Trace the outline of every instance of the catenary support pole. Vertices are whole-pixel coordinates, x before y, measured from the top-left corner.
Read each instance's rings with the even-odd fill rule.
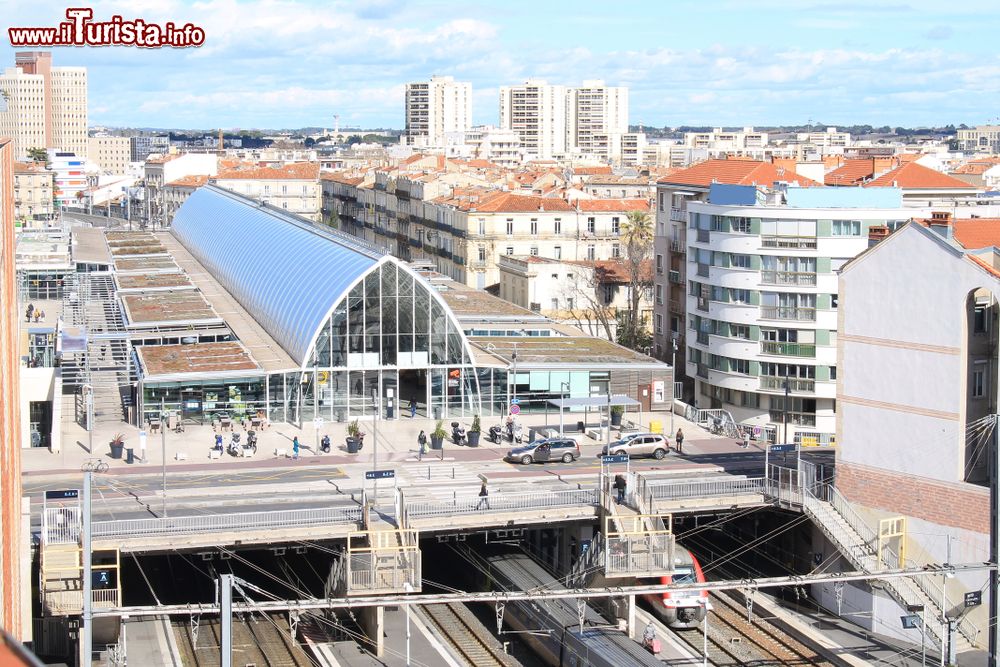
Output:
[[[219,581],[221,610],[220,621],[220,667],[232,667],[232,594],[233,574],[222,574]]]
[[[992,433],[992,442],[993,450],[991,478],[990,545],[990,559],[991,563],[997,563],[1000,558],[1000,438],[998,438],[998,415],[994,415],[994,421]],[[990,601],[989,606],[989,618],[993,620],[989,629],[989,639],[988,666],[993,667],[998,666],[997,653],[1000,648],[1000,624],[997,620],[1000,609],[1000,573],[994,568],[989,574]]]
[[[81,631],[79,635],[80,647],[80,665],[89,667],[92,662],[92,626],[93,620],[92,597],[92,563],[91,540],[91,503],[92,473],[88,471],[84,473],[81,540],[83,575],[82,587],[83,591]]]
[[[676,338],[672,338],[672,351],[671,366],[672,370],[671,377],[671,391],[670,414],[670,437],[673,437],[676,432],[674,429],[675,403],[676,400],[675,389],[677,385],[676,374],[676,354],[678,347]]]

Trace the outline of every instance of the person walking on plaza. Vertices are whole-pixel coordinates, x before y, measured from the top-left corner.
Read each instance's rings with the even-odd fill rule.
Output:
[[[614,487],[617,491],[617,504],[621,504],[624,502],[627,483],[624,475],[618,473],[614,480]]]
[[[489,495],[485,480],[483,481],[479,493],[479,501],[475,508],[477,510],[481,508],[485,503],[485,507],[488,511],[490,508],[488,497]]]
[[[409,405],[409,408],[411,419],[415,419],[417,410],[417,405],[415,399],[411,398]]]
[[[679,427],[675,436],[677,453],[681,455],[683,445],[684,435],[682,430]]]
[[[29,303],[26,309],[26,322],[30,323],[31,321],[34,310],[34,305]]]
[[[418,443],[418,450],[417,459],[419,462],[422,458],[426,451],[427,436],[422,429],[419,434],[417,439]]]
[[[300,444],[297,435],[293,439],[292,447],[293,451],[293,459],[299,459]]]
[[[745,428],[743,434],[742,446],[744,449],[748,449],[750,445],[751,436],[749,428]]]

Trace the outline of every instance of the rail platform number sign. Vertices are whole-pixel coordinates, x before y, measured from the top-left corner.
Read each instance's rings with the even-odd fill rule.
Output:
[[[45,492],[45,500],[60,500],[75,499],[79,497],[79,490],[75,489],[69,490],[50,490]]]
[[[520,408],[518,404],[512,404],[510,407],[510,414],[513,415],[518,415],[520,412]]]
[[[795,451],[796,445],[794,444],[776,444],[770,446],[770,452],[775,453],[791,452]]]
[[[966,608],[978,606],[982,604],[982,591],[969,591],[964,594],[964,605]]]
[[[374,471],[367,471],[365,474],[365,478],[368,480],[372,480],[394,478],[395,474],[394,470],[376,470]]]
[[[620,463],[624,463],[628,462],[629,457],[625,454],[620,455],[605,455],[601,457],[603,463],[608,464]]]

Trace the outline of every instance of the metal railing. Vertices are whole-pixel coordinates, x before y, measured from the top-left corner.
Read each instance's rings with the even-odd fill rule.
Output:
[[[43,520],[42,538],[45,544],[75,544],[80,542],[81,519],[79,507],[52,508],[45,508]]]
[[[647,480],[644,489],[648,497],[655,501],[665,501],[698,498],[756,494],[764,496],[767,492],[763,477],[752,477],[754,478],[698,480],[657,483]]]
[[[815,380],[811,379],[791,378],[787,379],[789,393],[810,393],[815,391]],[[786,378],[777,376],[760,376],[760,389],[765,390],[774,390],[785,391]]]
[[[107,589],[96,589],[92,590],[92,602],[95,607],[108,608],[113,608],[118,606],[119,592],[117,588],[111,588]]]
[[[361,519],[361,509],[354,507],[340,507],[273,511],[140,519],[132,519],[94,522],[92,529],[93,538],[112,538],[198,534],[239,530],[249,530],[316,525],[341,524],[355,524]]]
[[[459,514],[476,514],[536,510],[548,507],[587,506],[597,506],[600,501],[596,487],[586,489],[567,489],[506,494],[499,491],[485,498],[481,498],[473,492],[454,497],[451,501],[445,500],[408,501],[406,507],[406,517],[408,521],[424,517],[445,516],[453,516]]]
[[[806,307],[776,306],[761,306],[761,317],[764,319],[781,320],[804,321],[816,321],[816,308]]]
[[[761,270],[761,284],[784,285],[798,285],[809,286],[816,285],[817,277],[816,273],[785,271],[767,270]]]
[[[673,536],[667,533],[655,534],[626,534],[610,533],[606,538],[605,561],[605,575],[610,577],[666,574],[673,571],[673,551],[674,541]]]
[[[771,235],[761,237],[762,247],[769,248],[815,249],[817,246],[817,241],[815,237],[790,236],[783,236]]]
[[[760,341],[761,354],[765,354],[785,356],[816,357],[816,344],[804,344],[787,342],[769,341]]]

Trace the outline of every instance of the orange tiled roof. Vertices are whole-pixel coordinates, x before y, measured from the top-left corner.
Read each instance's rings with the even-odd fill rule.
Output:
[[[581,212],[617,212],[640,211],[648,212],[650,209],[650,204],[648,200],[642,199],[578,199],[576,203],[578,208]]]
[[[221,169],[215,179],[220,180],[249,179],[258,180],[280,179],[303,180],[319,180],[319,163],[303,162],[290,164],[279,167],[267,167],[243,166],[231,169]]]
[[[815,186],[819,184],[789,169],[768,162],[740,159],[709,159],[660,179],[658,183],[664,183],[703,187],[708,187],[714,182],[739,185],[770,185],[777,181],[795,182],[803,186]]]
[[[989,158],[981,158],[970,161],[958,167],[951,171],[952,174],[975,175],[980,175],[1000,163],[1000,158],[993,157]]]
[[[853,186],[858,185],[873,177],[875,168],[873,159],[850,159],[845,161],[843,165],[826,174],[824,178],[824,183],[829,186]]]
[[[478,211],[485,212],[524,212],[547,211],[562,211],[571,212],[575,209],[565,200],[545,197],[520,195],[500,192],[484,201],[479,202],[474,208]]]
[[[595,166],[593,167],[578,167],[573,169],[573,174],[577,176],[584,176],[607,175],[613,174],[611,166]]]
[[[604,283],[628,283],[630,279],[629,270],[624,260],[612,260],[582,261],[569,261],[565,263],[593,267],[599,282]],[[652,260],[642,260],[640,267],[640,280],[651,280],[653,275]]]
[[[200,187],[206,184],[210,176],[202,175],[188,175],[173,181],[166,183],[164,187],[177,186]]]
[[[967,249],[978,249],[986,247],[1000,247],[1000,218],[983,218],[953,220],[953,231],[955,240]]]
[[[965,182],[914,162],[907,162],[865,184],[865,187],[889,187],[894,185],[904,189],[957,189],[968,190],[974,187]]]
[[[970,254],[966,254],[965,257],[981,267],[987,271],[995,277],[1000,277],[1000,271],[999,271],[991,265],[980,258]]]
[[[147,158],[146,163],[149,164],[162,164],[178,158],[182,155],[179,154],[169,154],[154,158]]]
[[[14,162],[14,173],[44,173],[46,170],[43,164],[31,162]]]

